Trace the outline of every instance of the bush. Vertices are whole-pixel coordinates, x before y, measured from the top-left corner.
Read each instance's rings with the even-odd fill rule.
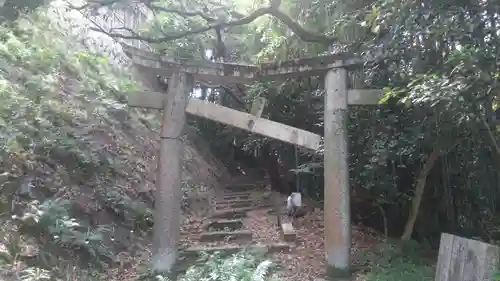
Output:
[[[49,235],[51,242],[63,247],[74,249],[82,250],[86,252],[93,258],[99,259],[102,257],[110,257],[109,250],[103,245],[103,234],[110,230],[101,226],[94,229],[91,229],[83,225],[75,218],[70,215],[71,202],[67,200],[53,199],[45,200],[41,205],[38,201],[33,201],[29,206],[22,220],[29,227],[39,233],[45,233]]]
[[[243,251],[225,258],[221,253],[207,254],[203,254],[196,264],[189,267],[185,273],[180,276],[177,280],[182,281],[226,281],[230,280],[245,281],[270,281],[276,279],[271,279],[270,275],[275,266],[270,260],[264,259],[262,253],[251,251]],[[139,279],[145,281],[165,281],[170,280],[167,276],[159,274],[150,273],[146,273]]]
[[[74,199],[85,191],[93,195],[93,188],[99,188],[114,207],[123,207],[128,197],[122,198],[111,189],[106,193],[108,183],[115,180],[117,171],[121,170],[121,163],[126,163],[120,156],[129,157],[129,154],[113,151],[97,142],[91,133],[93,129],[105,124],[110,128],[115,128],[116,120],[110,113],[125,106],[123,93],[136,89],[135,83],[121,71],[113,68],[106,57],[90,53],[76,34],[71,34],[71,27],[52,20],[42,10],[27,16],[23,16],[8,26],[0,26],[0,187],[2,191],[0,206],[7,205],[2,211],[11,212],[11,205],[16,207],[15,213],[23,216],[10,222],[14,227],[1,238],[0,246],[10,245],[9,251],[0,251],[5,258],[0,267],[9,277],[4,280],[53,280],[74,271],[73,264],[64,269],[62,264],[80,261],[81,255],[96,263],[112,260],[109,246],[104,243],[109,229],[105,226],[94,226],[74,211],[80,207]],[[19,261],[20,241],[28,237],[36,238],[39,251],[30,264]],[[17,187],[30,178],[28,201],[17,197]],[[147,210],[141,210],[140,216],[146,216]],[[2,224],[7,223],[3,214]],[[69,253],[71,260],[64,258]]]

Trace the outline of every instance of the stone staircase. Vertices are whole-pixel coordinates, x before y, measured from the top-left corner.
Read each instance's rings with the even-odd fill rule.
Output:
[[[225,189],[220,191],[216,194],[212,204],[212,212],[203,225],[203,231],[198,234],[198,245],[184,250],[184,255],[190,256],[195,255],[201,252],[213,252],[217,251],[230,254],[245,249],[254,249],[266,251],[268,253],[289,252],[293,248],[296,237],[294,230],[291,223],[276,224],[276,215],[272,215],[274,209],[270,201],[263,184],[255,183],[240,183],[238,184],[228,184]],[[259,212],[254,217],[267,222],[266,227],[280,234],[280,237],[266,238],[253,229],[248,214],[252,212]]]

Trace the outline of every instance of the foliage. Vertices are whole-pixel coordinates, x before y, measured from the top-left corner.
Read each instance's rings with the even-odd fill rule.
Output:
[[[104,205],[116,215],[124,222],[132,223],[131,227],[138,229],[148,229],[153,223],[153,219],[152,210],[144,203],[135,201],[121,188],[111,186],[99,190],[100,197]]]
[[[208,261],[206,267],[192,267],[186,272],[186,276],[182,280],[188,281],[195,280],[201,280],[210,276],[208,280],[229,280],[233,279],[238,280],[256,280],[266,280],[266,276],[272,267],[272,263],[268,260],[261,261],[256,257],[247,253],[239,253],[229,258],[223,259],[216,255],[208,256]]]
[[[5,0],[0,8],[0,21],[4,23],[13,21],[19,18],[20,15],[33,11],[37,8],[49,3],[51,1],[37,0]]]
[[[366,272],[363,276],[364,280],[373,281],[412,280],[433,280],[435,271],[434,266],[429,265],[428,261],[425,261],[420,258],[422,248],[419,246],[411,243],[404,249],[399,249],[393,245],[387,244],[383,244],[379,245],[379,250],[377,254],[372,253],[368,253],[367,260],[369,261]]]
[[[70,216],[69,210],[71,202],[65,200],[48,200],[40,204],[36,201],[30,203],[22,219],[25,224],[32,224],[35,229],[34,231],[38,233],[47,233],[53,242],[63,247],[75,248],[79,250],[84,250],[93,258],[98,260],[103,256],[109,258],[110,252],[103,243],[103,236],[110,230],[103,226],[100,226],[95,229],[90,229],[84,226],[75,218]]]
[[[198,280],[209,281],[223,281],[228,280],[251,281],[265,281],[276,280],[270,278],[270,274],[275,267],[271,261],[263,259],[262,253],[247,251],[243,251],[229,256],[224,256],[220,253],[206,254],[204,252],[196,263],[188,268],[186,272],[182,274],[175,280],[186,281]],[[157,275],[152,273],[143,274],[142,280],[166,281],[171,279],[165,276]]]
[[[125,241],[113,241],[110,228],[125,228],[127,232],[148,223],[152,219],[149,205],[133,202],[130,191],[124,192],[131,183],[142,181],[147,168],[144,164],[143,157],[148,157],[147,153],[134,147],[137,137],[146,136],[149,131],[139,120],[138,113],[124,111],[124,94],[139,87],[124,70],[115,68],[103,54],[90,53],[81,40],[81,34],[73,34],[70,26],[51,18],[43,8],[35,13],[23,16],[9,25],[0,26],[0,154],[1,222],[13,228],[1,232],[6,235],[0,245],[10,248],[6,259],[0,267],[9,280],[89,280],[95,280],[96,270],[103,270],[100,266],[115,260],[117,246]],[[112,225],[101,225],[94,221],[96,214],[108,204],[114,212],[126,216]],[[28,239],[31,248],[37,248],[37,253],[27,257],[22,252]],[[92,269],[87,272],[75,273],[75,264]],[[133,140],[125,134],[134,125]]]
[[[429,1],[418,4],[398,1],[381,1],[375,3],[370,15],[365,14],[372,22],[364,25],[375,27],[374,36],[365,43],[368,49],[381,50],[388,56],[368,72],[368,81],[375,85],[390,86],[394,89],[387,97],[387,102],[399,101],[406,106],[397,116],[391,115],[392,121],[396,116],[398,133],[386,135],[380,139],[383,149],[371,152],[381,159],[396,154],[396,159],[386,162],[398,166],[400,162],[408,167],[406,173],[411,172],[411,178],[415,179],[419,168],[418,162],[424,162],[425,154],[418,156],[410,151],[428,151],[437,143],[445,144],[439,163],[430,174],[430,181],[427,185],[424,202],[426,210],[435,205],[433,214],[440,214],[431,222],[428,216],[421,214],[421,223],[427,230],[419,229],[420,237],[438,234],[443,231],[457,232],[463,235],[492,239],[491,225],[497,223],[493,217],[480,215],[491,213],[497,198],[485,201],[481,194],[489,193],[497,187],[498,176],[492,167],[498,158],[497,142],[491,121],[492,102],[496,99],[497,76],[496,65],[497,44],[496,27],[498,5],[490,3],[479,7],[472,1],[455,4],[439,4]],[[396,168],[396,183],[400,191],[402,187],[402,171]],[[465,186],[459,183],[459,178],[468,182]],[[404,155],[397,155],[400,152],[411,153]],[[463,192],[469,195],[462,197]]]
[[[429,281],[434,279],[434,269],[430,266],[421,265],[417,265],[407,261],[403,260],[394,260],[390,265],[386,267],[380,266],[376,266],[371,269],[370,273],[367,274],[365,278],[369,281],[388,281],[405,280],[412,281],[429,280]]]

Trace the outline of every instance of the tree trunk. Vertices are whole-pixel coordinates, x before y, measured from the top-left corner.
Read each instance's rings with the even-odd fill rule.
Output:
[[[485,128],[491,143],[497,155],[500,156],[500,146],[498,143],[490,125],[485,117],[481,115],[479,115],[480,119],[481,119],[482,123]]]
[[[178,252],[177,245],[180,238],[180,231],[181,201],[182,197],[181,188],[181,184],[182,158],[184,150],[184,145],[182,140],[185,121],[185,109],[187,105],[187,96],[186,88],[188,77],[185,73],[175,73],[171,78],[169,82],[169,87],[163,111],[163,120],[160,135],[160,151],[158,161],[156,187],[153,238],[153,254],[151,268],[156,272],[167,272],[171,271],[177,259]]]
[[[263,152],[264,156],[263,158],[266,169],[268,174],[272,189],[280,193],[288,194],[290,190],[285,185],[280,173],[279,164],[276,156],[268,143],[263,148]]]
[[[409,241],[413,233],[415,222],[417,218],[425,187],[428,174],[429,174],[436,163],[440,155],[440,145],[436,144],[433,150],[425,162],[420,172],[416,182],[415,194],[413,198],[411,203],[411,207],[408,219],[406,223],[404,232],[401,237],[401,241],[404,242]]]
[[[200,99],[202,100],[206,100],[207,99],[208,89],[206,86],[201,86],[201,95]]]

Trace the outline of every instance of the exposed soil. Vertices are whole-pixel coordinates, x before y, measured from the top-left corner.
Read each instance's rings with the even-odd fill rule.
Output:
[[[277,273],[277,276],[287,281],[298,280],[312,280],[325,277],[324,233],[323,213],[320,209],[309,213],[305,216],[296,220],[295,229],[297,232],[297,246],[289,253],[280,253],[273,256],[283,267],[281,271]],[[362,258],[360,253],[369,250],[381,242],[381,238],[379,234],[360,226],[352,225],[352,239],[351,258],[354,265],[362,263]]]

